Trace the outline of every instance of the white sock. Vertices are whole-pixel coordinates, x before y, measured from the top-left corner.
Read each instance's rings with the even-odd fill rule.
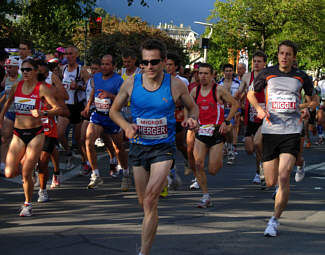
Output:
[[[117,160],[116,157],[112,157],[114,158],[110,159],[110,164],[117,164]]]
[[[125,169],[123,169],[123,176],[127,176],[125,177],[129,176],[129,168]]]
[[[209,193],[204,193],[203,195],[203,199],[209,199],[210,198]]]
[[[92,169],[93,174],[97,175],[95,176],[100,176],[99,171],[98,169],[94,169],[93,171]]]

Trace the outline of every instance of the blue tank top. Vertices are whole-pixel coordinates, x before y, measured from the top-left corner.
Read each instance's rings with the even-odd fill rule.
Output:
[[[135,75],[134,81],[134,85],[131,97],[131,104],[132,122],[137,124],[138,128],[138,137],[130,139],[130,142],[145,145],[152,145],[166,143],[174,143],[175,139],[175,135],[176,121],[174,115],[175,105],[171,91],[171,75],[165,73],[161,86],[156,91],[147,91],[142,85],[142,74]]]
[[[109,98],[104,98],[102,99],[98,97],[99,93],[101,93],[100,89],[111,93],[115,95],[117,95],[121,86],[123,82],[123,80],[120,75],[114,73],[109,79],[105,80],[104,81],[102,73],[96,73],[93,78],[94,82],[94,91],[95,89],[94,100],[97,113],[98,112],[104,114],[109,114],[109,110],[112,104],[112,100]]]

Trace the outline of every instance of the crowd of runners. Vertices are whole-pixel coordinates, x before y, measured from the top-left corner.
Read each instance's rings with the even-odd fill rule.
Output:
[[[208,173],[213,176],[222,168],[224,159],[228,165],[236,164],[237,146],[239,134],[243,134],[246,153],[256,159],[256,173],[252,172],[252,182],[264,188],[276,186],[273,196],[275,203],[274,212],[265,229],[264,236],[277,236],[280,217],[288,201],[291,172],[296,164],[295,182],[300,182],[305,177],[303,149],[311,146],[311,136],[318,136],[318,144],[324,143],[323,129],[325,125],[325,79],[315,80],[299,69],[296,61],[297,47],[292,41],[282,41],[278,47],[278,65],[267,67],[268,60],[264,52],[257,50],[253,56],[251,72],[247,72],[247,66],[241,62],[237,66],[237,75],[232,64],[226,63],[222,66],[223,73],[217,73],[209,63],[196,63],[189,75],[183,73],[182,61],[178,55],[168,50],[162,41],[151,39],[141,45],[141,60],[137,58],[137,52],[131,49],[123,49],[121,57],[108,52],[99,59],[94,59],[88,67],[80,62],[78,49],[74,46],[60,47],[54,56],[32,56],[32,44],[23,40],[19,45],[19,56],[9,55],[5,51],[0,52],[1,111],[0,116],[1,142],[1,157],[0,174],[6,178],[12,178],[21,175],[25,199],[19,216],[32,216],[32,197],[35,181],[35,171],[39,182],[38,203],[48,202],[47,181],[51,179],[50,190],[60,187],[59,150],[63,150],[66,158],[71,158],[72,150],[68,135],[69,129],[73,128],[73,141],[81,156],[80,175],[89,176],[88,189],[99,188],[103,183],[98,166],[95,142],[101,139],[108,153],[110,174],[114,177],[121,175],[121,191],[128,191],[134,181],[139,203],[144,212],[140,255],[148,255],[156,233],[158,222],[158,199],[168,195],[168,189],[176,188],[180,182],[178,171],[184,171],[185,175],[193,174],[194,179],[189,188],[202,191],[202,197],[196,207],[205,208],[212,206],[212,198],[209,193],[205,168],[206,161]],[[175,169],[176,150],[181,151],[185,164],[184,169]],[[116,67],[116,58],[121,58],[124,66],[119,71]],[[50,178],[48,166],[51,160],[54,170]],[[128,138],[129,152],[124,148]]]

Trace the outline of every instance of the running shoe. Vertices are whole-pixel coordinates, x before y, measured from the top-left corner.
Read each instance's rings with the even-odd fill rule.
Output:
[[[53,189],[54,189],[60,186],[60,176],[58,175],[53,174],[52,181],[50,188]]]
[[[168,196],[168,186],[165,186],[160,194],[160,197],[164,198]]]
[[[103,181],[101,177],[96,175],[93,173],[91,176],[90,181],[87,187],[89,188],[87,189],[92,189],[96,188],[100,185],[103,184]]]
[[[278,234],[278,226],[280,225],[278,221],[273,216],[269,221],[265,230],[264,235],[264,236],[269,237],[276,237]]]
[[[196,206],[199,208],[207,208],[212,206],[212,203],[210,197],[205,197],[203,196],[200,200],[199,204]]]
[[[91,172],[91,168],[88,164],[84,164],[83,166],[82,164],[79,174],[82,176],[89,176],[89,175]]]
[[[260,175],[256,173],[256,174],[253,180],[253,184],[261,184],[261,182]]]
[[[324,137],[319,137],[318,141],[314,144],[318,145],[324,144]]]
[[[98,147],[104,147],[105,146],[104,142],[102,138],[97,138],[95,142],[95,145]]]
[[[121,191],[125,192],[128,191],[129,188],[131,184],[131,176],[124,176],[122,177],[121,186]]]
[[[196,190],[200,189],[199,182],[198,184],[196,177],[192,182],[192,184],[190,186],[190,190]]]
[[[310,141],[308,141],[307,143],[306,141],[305,148],[307,149],[311,148],[311,144],[312,145]]]
[[[296,182],[300,182],[304,179],[305,175],[305,161],[304,161],[302,166],[297,166],[297,168],[295,176],[295,180]]]
[[[46,190],[39,190],[38,195],[38,203],[43,203],[49,201],[49,198]]]
[[[32,205],[30,204],[31,205],[26,205],[24,204],[21,208],[21,210],[19,216],[22,217],[28,217],[32,216]]]
[[[228,157],[227,164],[230,165],[234,164],[235,159],[235,155],[233,151],[229,151],[228,153]]]

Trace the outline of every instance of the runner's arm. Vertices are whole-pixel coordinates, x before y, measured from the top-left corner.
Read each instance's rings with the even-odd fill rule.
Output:
[[[133,88],[133,83],[134,79],[132,78],[127,80],[122,84],[122,85],[119,92],[115,98],[115,99],[111,107],[109,114],[110,118],[119,126],[124,130],[127,131],[128,127],[129,129],[131,124],[122,116],[121,111],[122,107],[126,104]]]
[[[59,78],[56,74],[52,73],[52,81],[55,85],[55,87],[56,87],[59,94],[59,96],[63,98],[63,100],[68,100],[69,98],[69,96],[62,84],[61,80]]]
[[[226,121],[230,121],[235,115],[240,105],[239,104],[236,99],[232,96],[231,96],[230,92],[227,91],[224,87],[220,86],[218,86],[217,89],[218,89],[218,93],[224,102],[231,104],[231,108],[228,116],[226,119]]]

